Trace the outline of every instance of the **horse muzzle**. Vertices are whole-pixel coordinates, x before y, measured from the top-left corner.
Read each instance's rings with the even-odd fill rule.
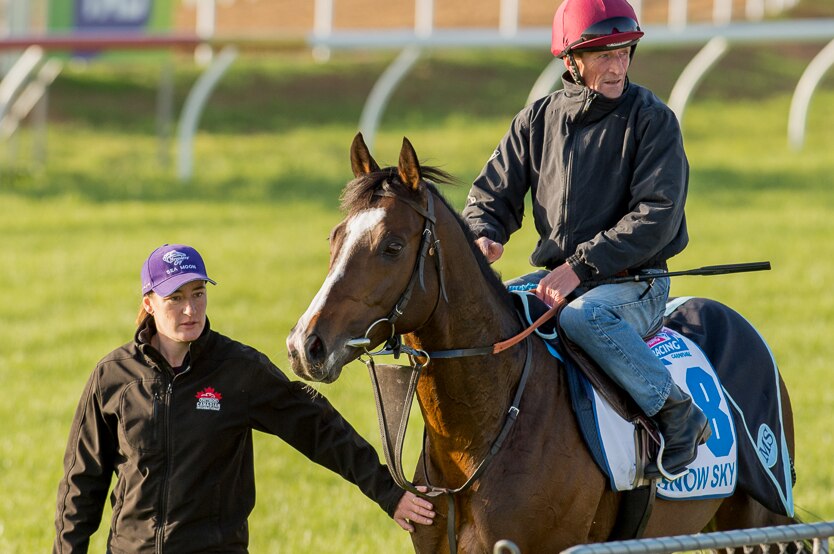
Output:
[[[287,339],[288,356],[293,372],[301,378],[310,381],[329,383],[334,382],[340,375],[342,367],[357,357],[361,351],[354,348],[329,349],[325,341],[315,332],[304,332],[294,327]]]

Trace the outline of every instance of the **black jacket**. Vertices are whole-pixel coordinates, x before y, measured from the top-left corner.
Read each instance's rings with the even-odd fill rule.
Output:
[[[312,460],[354,483],[391,516],[402,494],[373,450],[324,398],[298,381],[291,381],[260,352],[210,330],[208,320],[202,336],[191,345],[187,367],[177,376],[158,351],[149,344],[155,329],[151,318],[137,331],[135,339],[104,358],[92,373],[76,411],[64,459],[65,473],[58,490],[54,552],[86,552],[90,535],[97,530],[113,472],[118,477],[111,498],[113,514],[108,545],[113,553],[166,552],[246,552],[248,543],[247,519],[255,504],[252,428],[278,436]]]
[[[567,261],[582,280],[609,277],[624,270],[666,266],[664,261],[683,250],[688,241],[684,214],[689,172],[678,121],[672,111],[645,88],[629,83],[620,98],[611,100],[565,77],[564,88],[527,106],[517,116],[472,187],[462,215],[474,233],[505,244],[512,233],[521,227],[527,191],[531,191],[534,220],[540,239],[530,258],[534,266],[553,268]]]

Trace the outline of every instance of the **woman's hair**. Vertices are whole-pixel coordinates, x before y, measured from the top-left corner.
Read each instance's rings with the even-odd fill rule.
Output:
[[[143,301],[140,301],[140,305],[138,314],[136,320],[136,326],[137,328],[141,327],[148,318],[152,317],[145,309]]]

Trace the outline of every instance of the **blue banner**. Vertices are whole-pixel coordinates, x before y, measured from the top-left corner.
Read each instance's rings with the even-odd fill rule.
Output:
[[[154,0],[76,0],[74,14],[74,27],[78,30],[95,30],[112,29],[141,31],[145,29],[149,21]]]

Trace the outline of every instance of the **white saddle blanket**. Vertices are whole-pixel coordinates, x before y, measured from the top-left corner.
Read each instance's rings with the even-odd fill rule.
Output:
[[[688,394],[709,419],[713,433],[708,441],[699,447],[697,459],[689,466],[688,474],[672,482],[660,480],[657,487],[658,496],[668,499],[686,499],[723,497],[731,495],[736,487],[738,468],[736,429],[724,391],[710,362],[695,342],[665,327],[646,343],[667,367],[678,386]],[[619,491],[631,490],[638,485],[637,476],[636,428],[617,414],[605,400],[594,391],[594,411],[612,488]]]

